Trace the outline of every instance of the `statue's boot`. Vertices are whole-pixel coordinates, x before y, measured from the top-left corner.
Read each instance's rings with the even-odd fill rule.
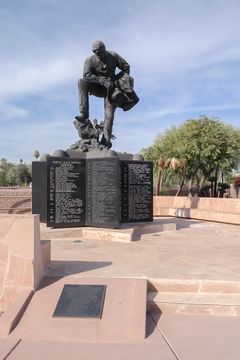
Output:
[[[88,118],[89,117],[85,114],[81,113],[81,115],[74,116],[76,117],[74,118],[78,121],[82,123],[87,122]]]
[[[103,134],[100,144],[105,146],[108,150],[111,149],[112,145],[113,144],[109,141],[107,141],[107,140],[104,136]]]

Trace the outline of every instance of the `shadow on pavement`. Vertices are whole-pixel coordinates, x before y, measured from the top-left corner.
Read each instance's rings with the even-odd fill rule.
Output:
[[[152,316],[151,317],[151,312],[147,312],[146,317],[146,338],[147,338],[154,332],[157,327],[158,320],[160,319],[162,313],[160,311],[155,313],[156,318],[154,322],[154,320]]]
[[[41,282],[38,289],[40,289],[50,285],[55,282],[64,277],[71,275],[85,272],[109,266],[113,265],[112,264],[112,262],[94,261],[69,261],[60,260],[56,261],[52,261],[50,266],[47,272]]]

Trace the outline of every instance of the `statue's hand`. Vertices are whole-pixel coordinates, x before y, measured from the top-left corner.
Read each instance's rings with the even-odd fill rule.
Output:
[[[113,82],[107,79],[105,79],[104,85],[107,90],[108,90],[112,89],[114,85]]]
[[[102,76],[99,76],[98,78],[99,84],[104,86],[105,81],[107,80],[106,77]]]
[[[99,83],[102,85],[108,90],[112,89],[114,87],[114,83],[111,80],[106,78],[107,77],[100,76],[99,79]]]

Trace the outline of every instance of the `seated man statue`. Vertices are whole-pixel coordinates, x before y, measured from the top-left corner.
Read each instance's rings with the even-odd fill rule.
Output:
[[[103,42],[98,40],[93,43],[92,50],[94,54],[86,59],[84,65],[83,76],[84,77],[78,80],[78,88],[80,108],[80,116],[74,117],[81,122],[88,121],[89,115],[89,95],[94,95],[98,97],[104,98],[104,116],[103,135],[100,143],[104,145],[108,148],[111,148],[111,140],[114,115],[116,108],[120,107],[125,111],[131,109],[139,100],[139,99],[133,89],[133,78],[129,75],[130,67],[128,63],[118,54],[112,51],[107,51]],[[115,74],[116,68],[121,70],[119,73]]]

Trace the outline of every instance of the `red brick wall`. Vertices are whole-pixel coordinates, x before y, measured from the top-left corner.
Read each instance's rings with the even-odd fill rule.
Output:
[[[5,187],[0,187],[0,213],[6,213],[10,214],[13,213],[22,214],[27,213],[31,213],[32,207],[32,189],[30,188]]]

